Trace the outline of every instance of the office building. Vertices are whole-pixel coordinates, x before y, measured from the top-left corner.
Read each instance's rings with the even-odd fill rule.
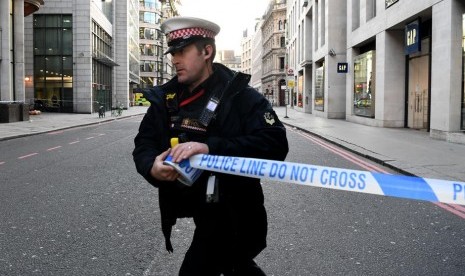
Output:
[[[36,105],[47,111],[86,113],[96,112],[101,105],[106,110],[118,107],[128,108],[130,101],[132,86],[139,84],[139,23],[138,18],[139,2],[135,0],[122,1],[100,0],[83,1],[61,0],[47,0],[39,11],[25,21],[25,54],[27,62],[25,67],[26,77],[30,80],[26,84],[26,99],[33,99]]]

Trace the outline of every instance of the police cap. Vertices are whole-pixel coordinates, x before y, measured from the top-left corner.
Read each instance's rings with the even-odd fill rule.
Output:
[[[208,38],[214,39],[219,32],[221,28],[216,24],[207,20],[202,19],[193,17],[178,16],[178,17],[169,18],[162,23],[161,28],[162,31],[167,37],[168,50],[164,53],[166,54],[181,49],[186,46],[196,41],[201,39]]]

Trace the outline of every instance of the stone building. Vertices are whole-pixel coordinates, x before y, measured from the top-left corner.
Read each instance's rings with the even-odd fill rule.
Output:
[[[262,37],[262,91],[273,105],[281,106],[285,106],[286,76],[286,43],[285,39],[286,17],[286,0],[277,0],[275,1],[271,1],[263,17],[263,23],[261,27]]]
[[[296,95],[294,109],[328,118],[343,118],[352,122],[378,127],[392,127],[416,129],[429,132],[431,137],[465,144],[465,106],[464,75],[465,2],[461,0],[432,0],[418,1],[396,0],[350,0],[346,1],[326,0],[295,0],[287,2],[288,40],[287,51],[295,85],[293,92]]]

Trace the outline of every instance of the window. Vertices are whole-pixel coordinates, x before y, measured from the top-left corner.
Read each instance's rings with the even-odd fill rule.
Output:
[[[142,22],[152,24],[156,24],[160,23],[160,19],[161,19],[159,14],[152,12],[140,11],[139,15]]]
[[[52,14],[43,15],[34,15],[33,21],[34,73],[34,97],[37,103],[41,104],[48,111],[73,112],[73,71],[72,56],[73,50],[72,15]]]
[[[375,17],[376,15],[376,0],[367,0],[366,5],[366,17],[367,21]]]
[[[284,70],[285,68],[285,58],[283,57],[279,57],[279,68],[280,70]]]
[[[93,41],[92,50],[94,58],[92,60],[92,71],[93,69],[92,82],[93,91],[92,93],[94,102],[104,106],[105,110],[110,110],[112,103],[112,66],[114,66],[112,59],[112,38],[103,28],[94,21],[92,23],[92,33]]]
[[[375,51],[371,50],[354,58],[354,114],[360,116],[374,118],[375,112],[375,107],[374,103],[375,99]]]
[[[325,82],[324,77],[324,61],[315,71],[316,80],[315,81],[315,87],[314,106],[315,110],[322,111],[324,111],[324,82]],[[296,99],[294,98],[295,104],[294,102],[294,106],[296,103]]]
[[[360,0],[353,0],[352,3],[352,31],[358,29],[360,25]]]

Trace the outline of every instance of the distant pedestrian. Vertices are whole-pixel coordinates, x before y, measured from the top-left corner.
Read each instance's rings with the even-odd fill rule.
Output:
[[[202,19],[187,17],[176,17],[166,20],[161,27],[167,37],[169,53],[178,74],[165,85],[143,90],[146,98],[152,103],[141,123],[138,134],[135,139],[134,160],[138,171],[149,183],[158,188],[163,232],[165,236],[167,250],[174,251],[170,242],[171,228],[179,217],[193,217],[196,227],[191,245],[180,268],[179,275],[207,276],[212,275],[266,275],[253,260],[266,246],[267,222],[263,192],[259,179],[248,178],[204,171],[200,177],[191,187],[181,184],[177,179],[180,175],[171,167],[162,163],[169,154],[173,162],[179,162],[196,154],[250,157],[279,160],[284,160],[289,149],[285,129],[267,100],[254,89],[247,85],[250,79],[249,75],[235,72],[220,64],[213,63],[216,51],[214,38],[221,28],[216,24]],[[181,142],[169,149],[172,138]]]

